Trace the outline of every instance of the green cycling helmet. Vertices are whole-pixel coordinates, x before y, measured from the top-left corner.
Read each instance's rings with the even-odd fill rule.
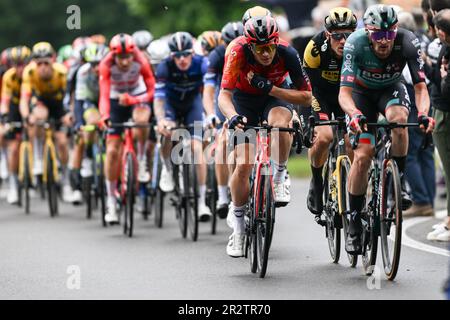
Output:
[[[106,55],[109,51],[109,49],[107,46],[93,43],[93,44],[88,45],[84,52],[84,60],[89,63],[99,63]]]
[[[66,61],[72,57],[73,51],[72,46],[70,45],[63,45],[58,51],[57,57],[57,61],[60,63],[62,63]]]
[[[365,13],[363,20],[366,27],[370,29],[389,30],[398,23],[398,19],[397,14],[393,6],[384,5],[376,4],[378,5],[373,5],[368,8]]]

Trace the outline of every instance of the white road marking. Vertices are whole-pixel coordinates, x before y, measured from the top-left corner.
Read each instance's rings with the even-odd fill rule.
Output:
[[[402,245],[403,245],[419,250],[425,251],[427,252],[445,256],[450,258],[450,251],[448,250],[429,245],[415,240],[411,238],[406,234],[406,230],[411,227],[415,225],[426,221],[432,219],[427,217],[414,217],[416,218],[404,219],[402,226],[403,227],[402,236]]]

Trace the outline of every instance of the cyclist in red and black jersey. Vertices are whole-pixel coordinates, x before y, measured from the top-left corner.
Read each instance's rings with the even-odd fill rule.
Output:
[[[291,120],[293,104],[310,105],[311,101],[311,89],[308,78],[302,69],[300,58],[297,51],[286,42],[280,39],[276,22],[271,16],[257,16],[248,20],[244,28],[244,35],[233,40],[227,48],[225,59],[225,64],[219,97],[219,108],[229,121],[229,129],[243,129],[244,125],[256,126],[263,120],[276,127],[288,127]],[[244,225],[244,211],[249,195],[249,179],[252,169],[252,160],[250,151],[255,151],[249,142],[238,141],[235,148],[236,166],[230,182],[230,186],[232,198],[231,211],[234,215],[233,227],[234,231],[227,246],[227,254],[233,257],[241,257],[243,253]],[[286,205],[290,200],[288,187],[285,183],[285,174],[287,161],[291,145],[291,138],[289,133],[274,133],[271,137],[277,141],[272,145],[280,148],[272,152],[274,167],[274,183],[275,201],[278,206]]]

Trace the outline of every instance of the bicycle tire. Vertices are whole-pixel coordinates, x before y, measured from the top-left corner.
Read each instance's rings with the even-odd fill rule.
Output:
[[[187,238],[187,219],[186,210],[184,209],[185,205],[184,192],[184,186],[180,186],[180,180],[183,181],[183,165],[175,165],[173,168],[174,179],[175,185],[175,196],[176,194],[175,204],[176,214],[182,238]]]
[[[23,180],[21,184],[21,203],[22,205],[22,200],[24,200],[24,209],[26,214],[30,214],[30,193],[31,183],[30,160],[30,156],[31,150],[29,145],[28,145],[23,148],[23,157],[24,157],[22,165],[23,165]],[[22,198],[22,194],[23,192],[23,196]]]
[[[103,150],[100,146],[96,149],[99,150],[95,157],[98,167],[98,172],[95,173],[98,175],[98,191],[100,200],[101,208],[101,218],[102,226],[105,227],[108,225],[105,219],[106,213],[106,183],[104,173],[104,157]]]
[[[53,162],[53,158],[49,149],[49,147],[46,147],[44,152],[46,160],[46,184],[48,196],[48,200],[50,215],[52,218],[58,215],[58,194],[56,183],[57,183],[54,174],[54,168],[55,164]]]
[[[93,208],[92,203],[93,199],[92,198],[92,179],[90,178],[82,178],[82,188],[84,196],[84,199],[86,203],[86,217],[88,220],[92,218],[92,212]]]
[[[335,169],[332,165],[330,156],[325,171],[323,185],[324,185],[323,196],[324,210],[326,217],[326,224],[325,229],[329,251],[332,259],[333,263],[338,263],[340,258],[340,252],[341,236],[340,229],[335,227],[335,221],[334,217],[337,212],[334,212],[334,205],[328,205],[330,200],[330,192],[331,184],[333,184],[333,174],[332,169]]]
[[[216,234],[217,224],[217,214],[216,209],[218,196],[217,181],[215,173],[215,164],[209,164],[207,174],[207,185],[206,198],[207,204],[210,209],[212,214],[211,221],[211,234]]]
[[[258,260],[257,258],[258,266],[257,271],[260,278],[264,278],[266,274],[268,262],[270,245],[269,242],[270,233],[273,226],[273,218],[275,210],[275,202],[274,204],[272,185],[269,176],[261,175],[260,190],[260,195],[264,195],[259,200],[262,205],[259,208],[259,215],[256,221],[256,243]]]
[[[377,207],[368,206],[365,215],[366,215],[365,220],[368,226],[363,231],[363,248],[362,261],[363,267],[365,274],[369,276],[372,275],[375,270],[375,267],[378,249],[378,234],[376,230],[377,220]],[[373,168],[370,172],[369,177],[368,191],[366,196],[366,200],[371,198],[376,199],[377,195],[370,194],[374,192],[375,186],[378,182],[375,178],[375,171]],[[368,241],[364,241],[366,237],[368,237]]]
[[[340,173],[339,171],[340,178],[339,180],[340,186],[338,190],[339,195],[340,207],[342,218],[343,229],[344,239],[344,244],[347,239],[347,234],[349,223],[346,213],[350,210],[348,192],[347,186],[348,176],[350,169],[350,164],[348,158],[342,158],[339,165]],[[356,267],[358,259],[358,255],[352,254],[347,253],[347,257],[351,267]]]
[[[383,169],[381,189],[380,216],[380,228],[381,248],[383,260],[384,271],[389,281],[391,281],[395,279],[399,267],[401,248],[402,230],[402,222],[401,191],[400,177],[397,166],[394,160],[391,159],[386,162]],[[393,195],[392,199],[395,203],[393,210],[389,210],[388,205],[388,201],[391,200],[388,196],[390,191],[393,191]],[[392,248],[393,250],[391,259],[390,254],[389,239],[388,238],[392,233],[393,230],[394,232]],[[389,189],[389,182],[393,182]],[[391,226],[395,226],[394,230]]]
[[[124,228],[124,234],[131,238],[133,236],[134,218],[134,214],[135,188],[136,187],[135,163],[132,154],[128,153],[126,157],[126,171],[124,179],[122,180],[126,185],[125,201]]]
[[[185,207],[187,219],[187,226],[191,240],[195,242],[198,238],[199,219],[198,212],[198,189],[196,169],[196,164],[184,164],[184,173],[183,177],[185,194]]]

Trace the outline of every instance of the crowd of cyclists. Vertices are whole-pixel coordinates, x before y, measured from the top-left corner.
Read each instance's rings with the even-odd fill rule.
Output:
[[[248,9],[240,21],[229,22],[220,31],[205,31],[197,39],[183,30],[156,40],[149,31],[115,35],[109,42],[101,35],[77,38],[72,45],[63,46],[57,53],[49,42],[39,42],[30,49],[22,45],[6,49],[1,54],[2,84],[0,114],[1,119],[0,138],[2,161],[8,164],[8,203],[15,204],[19,201],[19,146],[24,132],[20,127],[9,128],[8,123],[22,122],[33,145],[33,175],[42,175],[44,132],[35,124],[52,119],[56,122],[54,135],[59,163],[62,198],[66,203],[83,204],[81,178],[92,174],[93,154],[88,147],[96,139],[95,132],[83,131],[84,126],[93,126],[106,133],[106,152],[104,170],[106,189],[106,223],[118,225],[120,218],[116,203],[120,178],[124,128],[116,125],[130,121],[144,126],[133,129],[137,153],[137,181],[147,184],[151,179],[151,156],[159,136],[163,136],[161,148],[162,169],[159,184],[161,190],[168,193],[174,190],[172,129],[183,124],[191,134],[191,145],[196,161],[200,221],[210,221],[213,209],[233,230],[225,250],[230,257],[244,257],[245,224],[244,219],[250,191],[249,179],[253,168],[254,144],[251,137],[234,141],[231,136],[263,122],[274,127],[292,127],[294,122],[302,122],[304,136],[309,130],[304,115],[311,113],[318,122],[346,116],[349,133],[359,137],[356,148],[351,147],[350,138],[346,138],[347,151],[352,161],[348,182],[350,220],[345,249],[350,254],[361,254],[362,214],[366,194],[369,168],[377,141],[375,133],[367,124],[377,121],[380,113],[390,122],[407,123],[411,100],[401,80],[404,67],[408,65],[414,86],[419,125],[425,134],[433,131],[434,121],[428,114],[430,104],[420,50],[420,42],[412,32],[398,27],[397,13],[392,6],[375,5],[368,8],[364,15],[364,28],[356,30],[358,20],[349,8],[338,7],[331,10],[324,21],[325,29],[310,40],[302,58],[294,47],[280,37],[276,20],[268,9],[258,6]],[[311,163],[312,177],[307,203],[308,208],[315,216],[323,214],[323,171],[335,131],[329,126],[315,127],[313,143],[308,152]],[[287,164],[294,136],[288,132],[272,133],[272,152],[274,201],[277,207],[287,206],[291,198]],[[207,172],[203,131],[194,129],[199,122],[205,128],[216,128],[215,158],[218,200],[216,208],[211,208],[205,203]],[[404,186],[403,174],[408,143],[407,131],[404,127],[392,129],[392,154],[401,175],[403,211],[412,205]]]

